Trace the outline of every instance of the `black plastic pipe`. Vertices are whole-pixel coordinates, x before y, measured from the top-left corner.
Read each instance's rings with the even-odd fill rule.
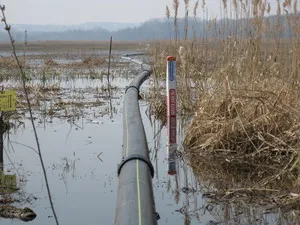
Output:
[[[152,183],[152,178],[154,174],[154,170],[151,162],[149,158],[149,151],[144,128],[141,117],[138,100],[139,96],[139,88],[150,75],[152,71],[150,66],[139,61],[126,57],[121,58],[137,63],[141,65],[142,71],[130,84],[126,89],[124,98],[123,117],[123,147],[122,160],[118,168],[119,183],[117,195],[117,202],[114,223],[116,225],[157,225],[157,214],[155,210],[155,206]]]

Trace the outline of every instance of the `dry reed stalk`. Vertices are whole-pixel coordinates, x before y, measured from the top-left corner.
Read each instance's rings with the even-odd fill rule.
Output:
[[[194,20],[193,27],[193,39],[195,42],[196,38],[196,26],[195,26],[197,22],[197,11],[199,4],[199,0],[197,0],[194,6],[193,11]]]
[[[168,6],[166,6],[166,16],[169,21],[170,18],[170,11]]]
[[[113,111],[112,100],[111,95],[112,97],[111,89],[110,76],[111,76],[110,72],[111,62],[112,46],[112,36],[110,37],[109,54],[108,68],[107,73],[107,86],[109,98],[109,105],[110,117],[112,120],[113,116]]]
[[[160,131],[166,124],[166,102],[161,100],[164,99],[164,95],[162,93],[165,91],[160,89],[154,88],[155,89],[150,89],[147,95],[147,99],[145,99],[149,102],[148,113],[149,116],[154,116],[154,119],[160,122],[160,126],[158,130]]]
[[[291,0],[284,0],[283,5],[282,3],[283,7],[283,8],[290,7],[291,7]]]
[[[179,5],[179,0],[173,0],[174,17],[174,27],[175,39],[175,43],[177,43],[178,37],[178,25],[177,20]]]
[[[170,10],[168,6],[166,6],[166,15],[168,22],[169,37],[169,43],[171,48],[172,41],[171,43],[172,37],[171,33],[170,18]]]
[[[188,22],[189,16],[188,18],[189,10],[189,0],[184,0],[185,6],[185,16],[184,31],[185,36],[184,34],[184,40],[187,40],[188,34]]]

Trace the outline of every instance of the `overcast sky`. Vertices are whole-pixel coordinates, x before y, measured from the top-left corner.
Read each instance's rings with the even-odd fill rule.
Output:
[[[6,5],[6,15],[9,23],[14,24],[76,24],[88,22],[143,22],[149,19],[156,18],[161,18],[165,17],[165,10],[167,4],[171,9],[173,0],[0,0],[0,3]],[[215,16],[219,17],[220,0],[206,0],[209,11],[209,16]],[[180,0],[181,7],[179,15],[183,17],[184,1]],[[196,1],[197,0],[190,0],[191,10],[190,16],[192,14],[192,9]],[[277,0],[270,0],[273,6],[276,1]],[[199,15],[202,12],[199,6]]]

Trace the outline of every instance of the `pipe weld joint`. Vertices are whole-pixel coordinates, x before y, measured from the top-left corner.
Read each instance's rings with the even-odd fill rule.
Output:
[[[141,155],[137,154],[133,154],[131,155],[130,155],[122,160],[121,164],[118,167],[118,172],[117,170],[118,176],[119,176],[121,172],[123,166],[128,162],[132,160],[138,160],[142,161],[147,164],[150,170],[150,172],[153,179],[154,175],[154,169],[152,164],[149,159]]]
[[[125,95],[127,91],[131,88],[133,88],[137,90],[139,94],[139,88],[135,87],[137,86],[131,85],[129,87],[128,85],[125,89]]]

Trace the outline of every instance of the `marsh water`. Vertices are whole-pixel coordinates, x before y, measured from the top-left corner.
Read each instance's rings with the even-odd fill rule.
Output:
[[[85,119],[77,121],[71,124],[54,119],[51,123],[42,124],[38,127],[38,131],[53,198],[60,224],[83,224],[87,222],[91,224],[113,224],[118,180],[116,170],[121,158],[122,142],[122,128],[121,116],[117,116],[112,120],[103,118],[100,123],[92,123]],[[25,121],[24,127],[16,133],[9,137],[13,144],[5,149],[13,165],[5,158],[6,163],[5,168],[12,173],[16,170],[22,177],[22,196],[24,200],[21,205],[29,207],[37,213],[37,217],[29,224],[53,224],[52,214],[46,192],[45,184],[37,154],[31,150],[18,143],[34,147],[34,140],[31,126],[29,122]],[[172,177],[168,177],[166,168],[164,148],[160,150],[158,164],[158,177],[154,178],[153,183],[155,194],[156,208],[161,217],[159,224],[183,224],[184,216],[178,211],[185,203],[185,197],[176,204],[176,187],[180,193],[181,184],[177,188]],[[198,201],[198,207],[201,207],[201,193],[195,193],[190,196],[190,201]],[[2,219],[0,224],[23,224],[18,220],[6,220]],[[148,134],[152,134],[149,124],[146,128]],[[188,177],[191,183],[193,181],[192,177]]]
[[[116,199],[118,183],[117,166],[121,159],[123,135],[122,130],[122,101],[125,87],[129,84],[134,74],[129,78],[125,78],[126,69],[123,73],[113,79],[111,85],[116,88],[112,96],[114,111],[112,118],[109,113],[109,100],[95,90],[106,84],[106,80],[100,79],[90,79],[86,77],[73,79],[63,79],[55,77],[44,81],[43,85],[54,86],[59,86],[60,90],[56,95],[60,99],[76,99],[76,101],[89,101],[100,97],[102,104],[98,107],[81,107],[81,112],[74,117],[45,116],[39,109],[34,112],[35,122],[50,185],[51,193],[56,211],[60,224],[76,224],[80,225],[85,223],[94,224],[113,224],[116,205]],[[13,195],[17,200],[13,205],[20,208],[29,207],[38,215],[34,220],[26,223],[47,225],[54,224],[54,220],[47,195],[45,183],[38,155],[36,151],[36,144],[31,123],[26,112],[26,115],[13,121],[15,128],[10,130],[8,135],[4,136],[4,174],[16,174],[20,190]],[[157,160],[153,160],[156,170],[156,174],[153,180],[153,186],[155,197],[156,209],[160,216],[159,224],[184,224],[186,217],[183,208],[188,211],[193,222],[193,215],[197,215],[198,219],[194,218],[197,222],[207,223],[211,218],[201,215],[202,202],[201,193],[197,191],[197,185],[189,169],[184,170],[185,174],[177,177],[167,175],[167,168],[165,142],[165,130],[162,130],[159,142],[153,139],[155,131],[146,113],[147,104],[141,101],[141,110],[149,147],[152,151],[149,157],[154,158],[154,147],[158,152]],[[24,224],[18,219],[1,219],[1,224]],[[195,191],[188,193],[183,193],[182,188],[188,186]],[[34,86],[40,84],[40,80],[30,80],[30,85]],[[11,86],[11,81],[2,82],[2,85]],[[42,108],[50,102],[44,101]],[[36,59],[32,63],[40,63]],[[146,81],[144,90],[148,85]]]
[[[106,84],[106,80],[85,78],[75,79],[54,79],[48,81],[59,85],[61,89],[58,95],[60,99],[80,99],[84,102],[93,99],[101,98],[102,103],[100,106],[80,107],[80,113],[72,117],[64,117],[44,115],[39,110],[35,111],[35,122],[37,130],[55,209],[61,225],[68,224],[76,225],[89,224],[113,224],[115,212],[118,183],[117,166],[121,159],[123,135],[122,122],[122,101],[125,87],[129,84],[134,74],[128,79],[121,75],[112,80],[112,85],[116,88],[113,94],[112,102],[114,109],[113,117],[109,113],[109,100],[94,91],[99,87]],[[277,217],[271,214],[260,217],[253,216],[246,219],[236,219],[224,222],[224,208],[215,208],[207,203],[202,197],[201,187],[188,165],[183,161],[178,162],[178,173],[175,177],[167,175],[166,134],[165,128],[163,128],[159,137],[153,138],[157,131],[146,112],[148,107],[146,102],[142,101],[140,108],[150,150],[150,154],[155,170],[153,182],[156,210],[160,216],[157,224],[212,224],[270,224],[275,223]],[[34,220],[26,223],[35,225],[51,225],[55,223],[48,199],[45,182],[36,148],[33,130],[27,114],[11,122],[15,125],[4,138],[4,174],[16,174],[18,183],[19,191],[13,194],[17,200],[13,205],[17,207],[29,207],[38,215]],[[25,223],[17,219],[6,219],[1,218],[0,223],[6,225],[19,225]],[[148,89],[149,82],[147,80],[141,91]],[[155,150],[158,154],[158,158],[154,158]],[[256,209],[249,209],[251,215]],[[32,80],[32,84],[39,81]]]

